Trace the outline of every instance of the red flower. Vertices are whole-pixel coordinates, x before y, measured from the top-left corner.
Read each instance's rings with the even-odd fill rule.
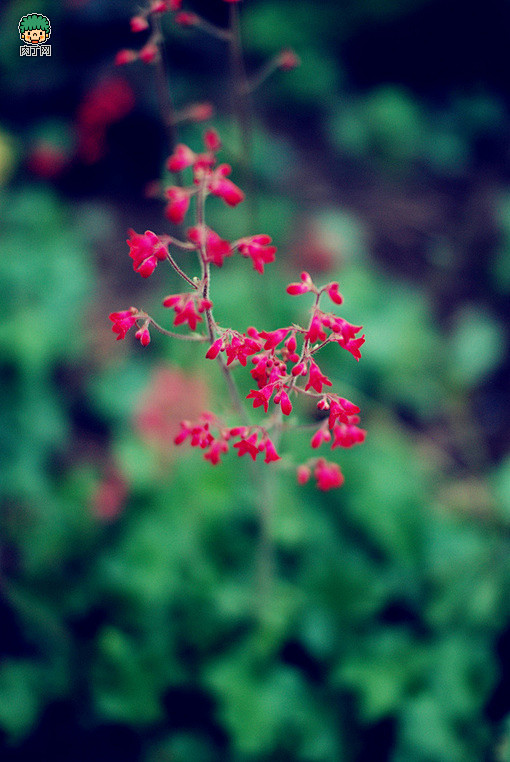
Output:
[[[288,285],[286,291],[291,295],[300,295],[306,293],[310,291],[314,288],[312,280],[309,274],[305,270],[301,274],[301,283],[292,283]]]
[[[332,445],[332,449],[339,447],[349,448],[356,444],[362,443],[365,439],[366,431],[351,424],[340,423],[340,424],[334,427],[333,431],[334,437],[334,441]]]
[[[223,439],[213,441],[208,451],[204,454],[204,458],[210,461],[212,465],[216,465],[221,462],[220,459],[220,454],[228,452],[229,448],[227,442]]]
[[[196,155],[190,148],[183,144],[178,144],[175,148],[174,152],[167,161],[167,165],[168,170],[175,173],[183,170],[192,165],[196,159]]]
[[[212,307],[212,302],[206,299],[198,298],[191,294],[182,294],[168,296],[163,301],[163,306],[173,308],[175,312],[174,327],[187,322],[191,330],[195,330],[198,322],[203,322],[199,314]]]
[[[223,239],[213,230],[205,226],[201,227],[196,226],[188,229],[187,234],[188,238],[199,249],[203,244],[202,236],[205,236],[205,261],[214,263],[220,268],[223,264],[224,258],[233,254],[233,251],[229,242]]]
[[[147,20],[144,16],[138,15],[131,18],[130,22],[131,30],[134,33],[140,32],[145,30],[150,26]]]
[[[317,392],[322,393],[322,385],[332,386],[332,382],[326,376],[322,374],[318,366],[311,360],[310,369],[310,376],[308,381],[305,387],[306,392],[312,386]]]
[[[130,328],[135,324],[137,319],[136,316],[138,310],[132,307],[130,309],[112,313],[109,315],[109,319],[113,322],[112,331],[117,334],[117,340],[124,339]]]
[[[226,164],[221,164],[216,169],[213,174],[211,179],[208,184],[208,189],[212,194],[221,198],[230,206],[234,207],[245,199],[245,195],[242,190],[237,187],[234,183],[229,180],[225,177],[231,173],[231,167]]]
[[[323,341],[327,338],[327,334],[323,330],[321,321],[318,315],[316,313],[312,319],[309,327],[307,333],[306,331],[305,337],[309,342],[313,344],[317,342],[318,340]]]
[[[297,469],[297,478],[298,484],[302,485],[306,484],[309,480],[311,475],[311,470],[308,466],[304,465],[300,465]]]
[[[286,70],[291,70],[298,67],[301,62],[298,56],[290,48],[286,48],[281,51],[277,58],[277,64],[281,69]]]
[[[183,222],[189,207],[190,201],[189,191],[176,186],[172,186],[166,190],[165,195],[170,200],[165,210],[165,215],[169,220],[175,224],[180,224]]]
[[[114,62],[116,66],[120,66],[125,65],[134,61],[139,57],[135,50],[123,49],[117,53],[115,58],[115,62]]]
[[[253,407],[255,408],[261,406],[263,406],[266,413],[268,412],[268,404],[274,391],[274,385],[268,385],[259,390],[250,390],[250,393],[246,396],[246,400],[247,399],[253,398]]]
[[[320,458],[314,470],[314,475],[317,480],[317,488],[325,491],[342,485],[344,481],[344,478],[338,465],[334,463],[328,462]]]
[[[276,461],[282,459],[277,453],[275,447],[273,443],[269,437],[265,437],[259,445],[259,451],[266,451],[266,456],[263,463],[268,463]]]
[[[327,294],[330,298],[335,304],[340,305],[343,303],[343,298],[339,291],[339,283],[335,282],[329,285],[326,289]]]
[[[139,340],[142,346],[147,346],[150,342],[150,335],[147,324],[145,325],[135,333],[135,338]]]
[[[248,453],[252,458],[255,461],[259,451],[257,443],[257,433],[253,433],[250,437],[242,439],[233,446],[238,449],[238,456],[240,457]]]
[[[191,12],[182,11],[177,13],[174,19],[175,23],[184,27],[189,27],[194,26],[198,24],[200,20],[196,14]]]
[[[136,233],[133,229],[129,230],[130,238],[126,241],[130,249],[129,255],[133,260],[133,269],[145,278],[150,276],[156,267],[158,262],[167,258],[168,252],[166,248],[160,241],[157,235],[148,230],[142,235]]]
[[[319,447],[323,442],[329,442],[331,439],[331,434],[328,429],[320,428],[313,436],[311,440],[311,447],[315,449]]]
[[[147,43],[139,52],[139,58],[145,63],[151,63],[155,60],[158,55],[158,48],[155,44]]]
[[[220,138],[218,133],[215,129],[211,128],[205,132],[204,137],[204,143],[206,150],[213,152],[218,152],[222,146]]]
[[[255,270],[263,274],[265,264],[273,262],[275,258],[276,247],[267,245],[271,243],[271,237],[265,234],[260,234],[254,236],[241,239],[237,242],[237,247],[242,256],[251,257],[253,264]]]

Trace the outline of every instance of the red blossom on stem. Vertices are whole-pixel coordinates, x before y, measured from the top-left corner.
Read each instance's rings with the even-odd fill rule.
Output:
[[[251,258],[255,270],[262,274],[264,273],[264,265],[273,262],[275,258],[276,247],[269,245],[272,241],[271,237],[265,234],[261,234],[244,238],[239,240],[236,245],[239,251],[243,256]]]
[[[160,241],[157,235],[148,230],[143,234],[137,234],[132,228],[129,232],[130,238],[126,241],[130,249],[129,255],[133,260],[133,269],[145,278],[150,276],[154,271],[159,261],[166,259],[168,255],[167,249]]]

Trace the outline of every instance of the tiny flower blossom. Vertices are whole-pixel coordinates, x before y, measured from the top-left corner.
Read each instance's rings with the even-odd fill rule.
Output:
[[[212,307],[212,302],[206,299],[200,298],[196,298],[194,294],[180,294],[167,297],[163,300],[163,306],[173,308],[175,312],[174,327],[187,322],[191,330],[195,330],[198,322],[203,322],[199,314]]]
[[[190,201],[190,195],[188,190],[175,186],[170,186],[165,192],[166,197],[168,198],[169,202],[165,210],[165,217],[175,224],[180,224],[183,222],[189,207]]]
[[[144,16],[138,15],[131,18],[130,23],[131,30],[134,34],[145,30],[150,26],[147,20]]]
[[[240,457],[248,453],[252,458],[254,462],[259,452],[257,441],[258,436],[257,433],[253,433],[251,436],[242,439],[238,442],[234,444],[234,448],[238,448],[238,456]]]
[[[320,317],[316,313],[311,320],[309,328],[305,334],[305,338],[312,344],[316,343],[318,341],[326,341],[327,335],[323,329]]]
[[[278,66],[283,70],[291,70],[298,67],[301,62],[299,58],[294,51],[288,48],[282,50],[278,56],[276,61]]]
[[[280,404],[281,410],[284,415],[289,415],[292,411],[292,405],[289,398],[287,394],[282,387],[281,391],[276,394],[274,398],[274,404]]]
[[[300,465],[297,469],[297,478],[298,484],[302,485],[306,484],[309,480],[311,475],[311,470],[308,466],[304,465]]]
[[[311,440],[311,447],[315,449],[319,447],[323,442],[327,442],[331,441],[331,434],[328,429],[320,428],[313,436]]]
[[[348,448],[353,446],[353,445],[362,443],[365,439],[366,434],[365,430],[357,427],[356,425],[341,423],[333,428],[334,440],[332,445],[332,449],[339,447]]]
[[[138,55],[136,51],[128,49],[123,49],[116,54],[115,61],[115,66],[122,66],[131,63],[137,59]]]
[[[150,11],[153,13],[163,13],[168,10],[167,3],[163,0],[153,0],[150,7]]]
[[[112,331],[117,334],[117,340],[124,339],[127,333],[132,326],[135,325],[137,318],[137,309],[132,307],[130,309],[112,313],[109,315],[109,319],[113,322]]]
[[[305,392],[312,386],[317,392],[322,393],[322,385],[332,386],[332,382],[326,376],[322,374],[318,366],[311,360],[310,367],[310,374],[309,379],[305,387]]]
[[[211,102],[201,102],[189,105],[184,111],[182,118],[195,123],[206,121],[214,115],[214,108]]]
[[[226,177],[231,173],[231,167],[226,164],[220,164],[214,172],[208,186],[210,193],[223,199],[227,205],[234,207],[244,200],[245,196],[244,192]]]
[[[273,262],[275,258],[276,246],[270,246],[271,241],[271,237],[265,234],[261,234],[241,239],[237,242],[237,247],[242,256],[251,257],[255,271],[264,274],[264,265]]]
[[[233,254],[233,251],[229,242],[223,239],[213,230],[205,226],[201,228],[198,225],[187,230],[187,238],[199,248],[205,244],[205,261],[213,263],[219,267],[223,265],[224,258]]]
[[[142,346],[147,346],[150,342],[150,335],[147,323],[143,327],[138,330],[135,334],[135,338],[139,340]]]
[[[286,290],[288,294],[293,295],[300,295],[306,293],[310,291],[314,288],[312,280],[308,272],[304,271],[301,274],[301,283],[292,283],[288,285]]]
[[[204,143],[206,150],[216,153],[221,149],[222,145],[218,132],[212,128],[205,132],[204,137]]]
[[[192,12],[182,11],[177,13],[174,19],[175,23],[183,27],[190,27],[195,26],[199,23],[200,19],[198,15]]]
[[[168,170],[175,173],[183,170],[190,166],[192,166],[196,158],[196,154],[187,146],[183,144],[178,144],[175,148],[173,153],[167,161],[167,165]]]
[[[336,463],[329,462],[320,458],[314,470],[314,475],[317,480],[317,488],[324,491],[343,485],[344,478],[339,467]]]
[[[249,394],[246,397],[246,399],[253,399],[253,407],[256,408],[260,406],[263,406],[266,413],[268,412],[268,404],[274,391],[274,386],[268,385],[260,390],[251,390]]]
[[[220,455],[228,452],[229,448],[228,444],[224,439],[220,439],[212,442],[208,451],[204,455],[204,459],[209,460],[212,465],[216,465],[221,462]]]
[[[157,235],[148,230],[143,234],[137,234],[132,228],[129,232],[130,238],[126,241],[130,249],[129,255],[133,260],[133,269],[145,278],[150,276],[156,267],[158,262],[167,258],[168,252],[166,248],[160,241]]]
[[[158,53],[158,47],[152,43],[148,43],[139,51],[138,57],[145,63],[149,64],[156,60]]]
[[[335,282],[329,285],[326,289],[329,297],[335,304],[340,305],[343,303],[343,298],[339,291],[339,284]]]
[[[265,450],[266,454],[264,461],[265,464],[272,462],[282,459],[277,453],[274,444],[269,437],[266,436],[261,442],[258,448],[261,452]]]

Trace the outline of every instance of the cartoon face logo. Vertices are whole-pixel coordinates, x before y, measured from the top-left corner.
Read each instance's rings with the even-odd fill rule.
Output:
[[[26,43],[30,45],[37,45],[45,42],[50,36],[51,32],[51,28],[49,20],[45,15],[32,13],[22,17],[19,23],[19,31],[21,39]]]

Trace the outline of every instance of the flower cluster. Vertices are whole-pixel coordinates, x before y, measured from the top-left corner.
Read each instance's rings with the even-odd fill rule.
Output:
[[[231,448],[255,461],[260,457],[267,464],[282,460],[278,452],[281,438],[293,427],[295,404],[299,398],[316,403],[319,420],[312,425],[311,449],[315,450],[327,444],[331,449],[351,447],[364,441],[365,431],[359,427],[359,407],[333,391],[333,382],[319,365],[319,353],[323,347],[335,343],[359,361],[364,340],[361,326],[351,324],[333,311],[344,302],[337,281],[317,287],[309,273],[303,271],[299,282],[290,283],[286,290],[291,297],[309,294],[315,298],[304,326],[294,323],[271,330],[262,330],[252,326],[244,332],[219,325],[215,320],[211,295],[211,275],[215,267],[223,267],[228,259],[237,254],[250,260],[255,271],[263,275],[266,266],[275,260],[276,249],[269,234],[262,233],[229,240],[206,224],[206,201],[213,195],[229,207],[236,207],[244,201],[245,193],[231,178],[232,167],[216,159],[223,145],[215,129],[207,129],[203,137],[203,149],[197,151],[181,142],[173,145],[165,168],[176,177],[165,187],[158,188],[165,203],[164,215],[178,229],[178,237],[146,231],[142,234],[130,230],[127,242],[134,271],[148,279],[160,263],[167,262],[186,283],[187,290],[164,297],[163,306],[174,311],[173,326],[184,332],[175,332],[160,325],[148,314],[134,307],[111,314],[112,328],[118,340],[124,339],[131,328],[136,326],[135,336],[144,347],[150,343],[150,327],[169,337],[206,343],[205,357],[218,363],[224,375],[238,420],[234,425],[226,423],[211,412],[205,412],[194,422],[184,420],[174,441],[177,446],[186,442],[203,450],[205,459],[216,466]],[[235,24],[229,29],[221,29],[182,8],[182,0],[152,0],[131,21],[132,31],[138,33],[149,29],[149,37],[141,49],[120,51],[115,62],[122,64],[139,59],[147,63],[160,62],[161,35],[158,14],[172,12],[175,23],[198,28],[232,43]],[[343,477],[339,466],[320,457],[313,457],[297,467],[297,482],[304,484],[314,475],[319,489],[326,490],[342,485]],[[300,59],[287,48],[269,61],[253,79],[244,83],[244,93],[252,92],[274,69],[294,69]],[[177,254],[186,258],[195,253],[201,274],[190,277],[174,258]],[[248,370],[250,383],[241,396],[231,370],[239,366]],[[250,418],[257,413],[244,410],[242,396],[250,402],[253,411],[263,410],[266,417],[263,424],[253,424]],[[206,104],[197,104],[195,119],[211,113]],[[190,117],[191,106],[168,123]],[[234,19],[237,9],[233,5],[231,15]]]
[[[197,422],[181,421],[181,430],[174,440],[175,445],[181,444],[189,439],[191,446],[205,449],[204,458],[214,465],[220,464],[220,456],[229,451],[230,443],[236,449],[239,457],[248,454],[254,462],[259,454],[265,453],[264,463],[268,463],[282,459],[277,453],[275,446],[264,427],[258,426],[246,426],[226,427],[213,413],[204,412]],[[216,429],[217,433],[213,435],[211,429]]]

